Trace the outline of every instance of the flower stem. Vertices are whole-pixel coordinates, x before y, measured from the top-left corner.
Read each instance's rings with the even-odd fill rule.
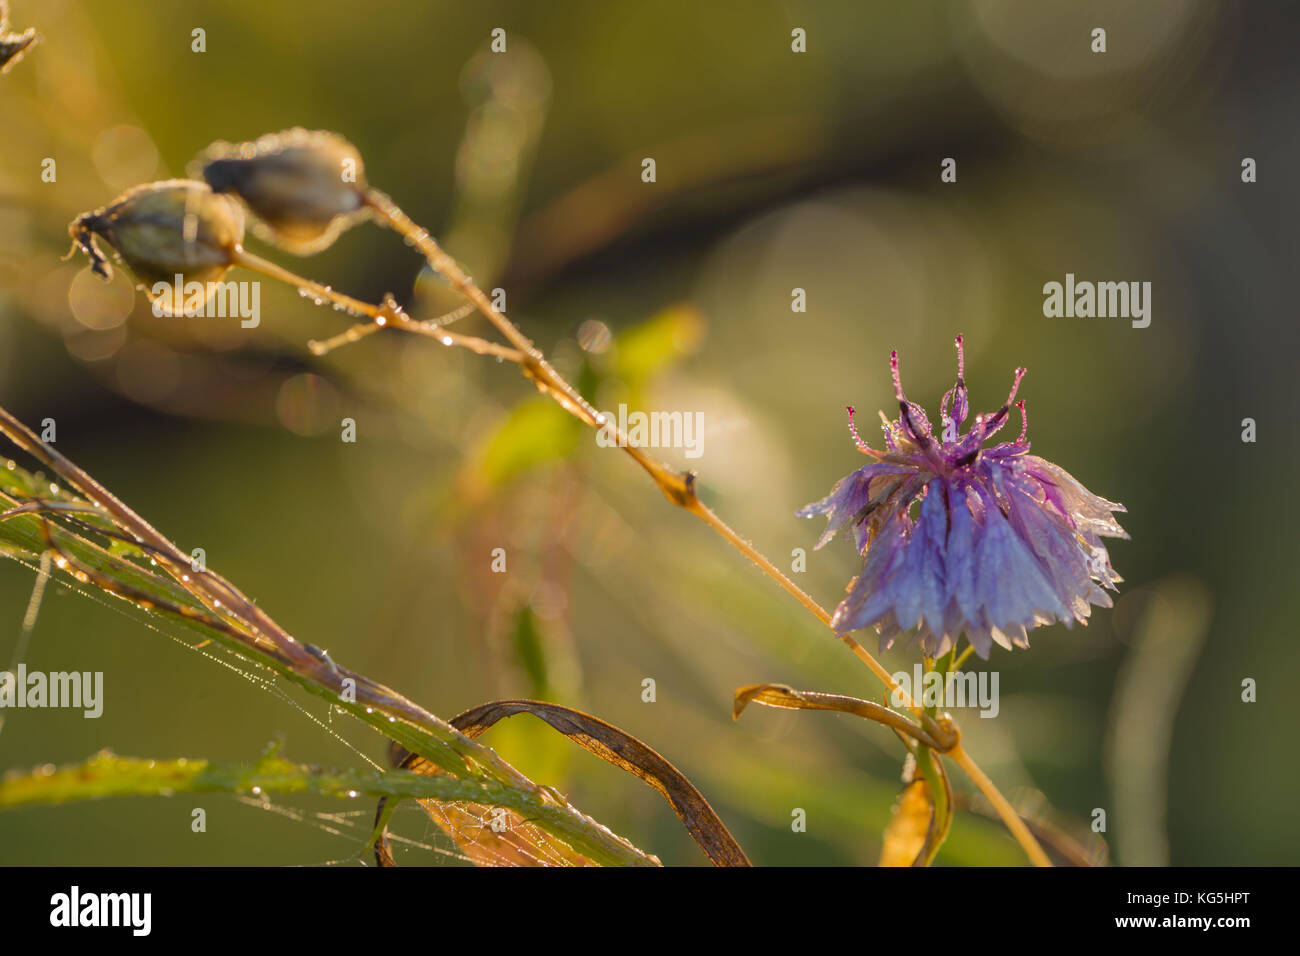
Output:
[[[310,350],[317,355],[323,355],[342,345],[354,342],[385,327],[391,327],[436,339],[446,346],[460,346],[482,355],[492,356],[523,365],[524,357],[520,351],[502,346],[477,337],[451,331],[442,327],[438,320],[423,322],[411,319],[389,295],[380,306],[356,299],[298,275],[274,263],[239,248],[233,255],[234,263],[295,287],[301,292],[322,302],[326,301],[352,314],[369,317],[373,321],[353,326],[331,339],[309,343]],[[459,318],[458,311],[448,315]]]
[[[951,823],[952,806],[949,800],[948,783],[939,765],[940,761],[937,755],[928,747],[922,743],[918,743],[915,749],[918,768],[925,779],[932,799],[934,816],[931,835],[926,844],[922,864],[930,866],[947,836]]]
[[[993,806],[1005,825],[1020,844],[1035,866],[1049,867],[1053,865],[1037,840],[1014,808],[960,744],[947,753],[962,769]]]

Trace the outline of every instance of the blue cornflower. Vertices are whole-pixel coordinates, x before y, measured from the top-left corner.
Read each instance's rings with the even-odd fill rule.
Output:
[[[944,395],[940,408],[942,435],[935,437],[923,408],[904,397],[896,353],[891,353],[891,372],[901,414],[891,422],[881,413],[886,451],[871,450],[860,438],[849,406],[849,429],[859,449],[877,460],[840,480],[827,497],[798,511],[799,516],[828,515],[828,524],[816,547],[820,548],[848,523],[865,564],[831,618],[836,634],[873,626],[879,630],[882,651],[912,628],[925,656],[940,657],[952,648],[963,631],[979,656],[987,658],[993,645],[1028,647],[1027,630],[1057,621],[1086,623],[1091,605],[1112,606],[1106,591],[1122,580],[1112,569],[1101,536],[1128,538],[1113,516],[1125,507],[1095,496],[1059,466],[1029,453],[1025,404],[1014,400],[1025,369],[1018,369],[1005,405],[991,415],[977,414],[967,434],[959,434],[969,413],[961,335],[957,337],[958,374],[955,386]],[[1014,401],[1022,416],[1022,430],[1017,440],[985,448],[984,444],[1005,424]]]

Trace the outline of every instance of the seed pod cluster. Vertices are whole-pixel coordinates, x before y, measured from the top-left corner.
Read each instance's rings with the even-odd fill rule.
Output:
[[[196,162],[197,172],[216,192],[237,196],[257,220],[258,235],[296,254],[307,255],[328,247],[342,230],[351,224],[365,206],[366,188],[363,163],[357,148],[337,134],[296,128],[239,144],[215,143]]]
[[[122,259],[140,283],[172,282],[178,274],[184,281],[217,282],[233,264],[244,235],[244,216],[237,203],[211,190],[206,184],[188,180],[169,180],[134,187],[100,209],[78,216],[68,228],[75,245],[89,256],[92,272],[106,279],[112,277],[111,267],[95,241],[100,238]]]

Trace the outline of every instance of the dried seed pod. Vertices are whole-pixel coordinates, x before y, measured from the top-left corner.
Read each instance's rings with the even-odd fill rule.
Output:
[[[142,284],[171,283],[176,277],[205,284],[218,281],[233,264],[244,235],[244,217],[236,202],[213,192],[206,184],[187,180],[170,180],[133,187],[103,208],[78,216],[68,228],[76,246],[89,255],[92,271],[103,278],[111,278],[111,267],[95,241],[98,236],[119,255]]]
[[[256,218],[258,235],[292,252],[305,256],[328,247],[342,230],[350,225],[364,205],[366,190],[362,158],[354,146],[334,133],[296,128],[240,144],[215,143],[196,162],[203,177],[215,191],[237,195]]]
[[[8,9],[5,0],[0,0],[0,73],[5,72],[20,59],[23,53],[38,39],[34,28],[29,28],[23,32],[12,34],[8,32]]]

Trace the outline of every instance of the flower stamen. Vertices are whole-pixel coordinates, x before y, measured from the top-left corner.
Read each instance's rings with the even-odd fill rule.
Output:
[[[999,410],[987,419],[982,420],[983,429],[980,440],[981,444],[998,431],[1003,425],[1014,402],[1020,383],[1026,372],[1026,367],[1016,368],[1012,387],[1006,400]]]
[[[916,406],[907,399],[901,385],[901,379],[897,354],[896,350],[891,352],[890,363],[892,379],[899,404],[904,435],[920,446],[926,456],[942,469],[943,465],[942,458],[936,449],[926,420],[924,429],[918,428],[912,417],[912,409]]]
[[[848,417],[848,424],[849,430],[854,441],[859,450],[865,454],[878,458],[883,457],[883,453],[875,451],[866,444],[861,438],[859,434],[854,420],[855,410],[853,406],[846,406]]]
[[[1027,422],[1027,416],[1026,403],[1023,399],[1016,402],[1016,406],[1020,412],[1022,420],[1022,428],[1018,437],[1015,444],[1021,445],[1026,444],[1028,423]]]
[[[962,334],[957,334],[955,341],[957,352],[958,366],[957,381],[952,391],[953,397],[953,419],[959,432],[969,413],[969,404],[967,390],[964,378],[964,343]]]

